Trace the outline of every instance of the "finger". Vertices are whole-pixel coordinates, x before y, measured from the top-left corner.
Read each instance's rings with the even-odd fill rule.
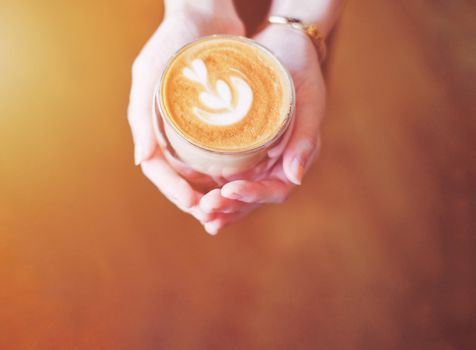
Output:
[[[198,205],[196,205],[189,208],[183,207],[178,206],[181,210],[189,214],[190,214],[202,224],[206,224],[206,223],[216,219],[217,215],[214,213],[206,213],[201,210]]]
[[[156,80],[154,75],[147,71],[147,66],[138,58],[133,64],[132,75],[132,84],[130,94],[130,99],[128,109],[128,120],[131,128],[135,146],[134,155],[135,165],[139,164],[153,155],[157,143],[155,137],[153,125],[153,111],[152,107],[153,97]]]
[[[220,189],[214,189],[203,196],[200,200],[199,206],[203,212],[208,213],[233,213],[242,210],[246,204],[242,202],[227,198],[223,197],[221,193]]]
[[[239,212],[228,214],[220,214],[217,218],[212,221],[208,222],[204,224],[204,230],[211,235],[216,235],[220,230],[229,225],[243,218],[247,215],[252,211],[260,206],[259,204],[254,204],[248,206],[243,210]]]
[[[194,190],[190,184],[176,173],[168,164],[160,153],[156,151],[154,157],[141,163],[141,167],[144,174],[166,197],[174,203],[176,203],[179,208],[189,208],[198,203],[198,201],[200,194]]]
[[[169,151],[161,149],[163,153],[164,157],[170,165],[177,173],[180,176],[186,180],[190,183],[192,183],[194,188],[201,193],[206,193],[212,189],[217,187],[218,184],[208,175],[199,172],[194,170],[187,164],[170,153]]]
[[[234,199],[248,203],[281,203],[286,200],[293,187],[291,183],[276,179],[272,179],[270,180],[265,180],[257,182],[253,182],[244,180],[240,180],[228,183],[221,190],[222,196],[230,199]]]
[[[155,136],[153,118],[154,118],[153,105],[153,97],[161,75],[170,56],[174,54],[179,48],[189,41],[179,35],[175,38],[170,39],[170,28],[177,26],[173,18],[167,17],[162,23],[145,45],[132,66],[132,82],[128,112],[128,119],[131,127],[135,145],[135,163],[138,164],[152,156],[157,143]]]
[[[324,91],[324,85],[320,84],[318,78],[311,78],[311,81],[301,85],[298,95],[299,97],[297,101],[295,123],[291,137],[283,155],[283,169],[286,176],[290,181],[297,185],[301,184],[305,172],[311,163],[312,155],[320,145],[318,138],[320,122],[323,116],[325,104]]]

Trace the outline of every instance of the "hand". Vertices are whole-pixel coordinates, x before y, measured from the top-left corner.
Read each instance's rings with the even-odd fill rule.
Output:
[[[273,168],[264,180],[257,182],[242,180],[229,182],[222,187],[220,193],[211,193],[204,196],[201,200],[200,204],[204,212],[211,213],[228,213],[215,218],[206,224],[209,228],[217,231],[224,226],[237,220],[254,209],[265,203],[279,203],[284,201],[295,186],[301,184],[302,178],[320,149],[319,126],[324,114],[325,102],[325,87],[319,62],[316,51],[310,39],[303,33],[295,29],[282,26],[275,25],[268,27],[254,38],[275,53],[291,73],[296,88],[296,110],[295,121],[290,140],[284,151],[281,159]],[[231,203],[225,199],[237,201]]]
[[[154,90],[169,58],[186,44],[203,36],[214,34],[223,34],[244,35],[244,27],[234,10],[231,1],[223,0],[208,0],[200,2],[200,7],[192,2],[174,0],[168,2],[166,16],[163,22],[144,47],[135,61],[132,68],[132,83],[128,113],[128,118],[132,131],[135,148],[135,163],[140,164],[144,174],[153,182],[164,195],[181,209],[191,214],[204,224],[225,214],[204,213],[197,204],[204,193],[200,192],[193,188],[187,180],[177,172],[177,168],[165,156],[158,144],[154,133],[152,105]],[[224,203],[231,203],[234,201],[218,198]]]

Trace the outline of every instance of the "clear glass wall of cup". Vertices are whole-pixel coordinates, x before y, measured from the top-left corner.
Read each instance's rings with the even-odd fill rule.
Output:
[[[295,101],[295,92],[292,79],[289,73],[276,56],[269,50],[253,40],[244,37],[225,35],[212,35],[193,42],[180,49],[169,61],[163,73],[154,95],[154,121],[155,131],[159,139],[164,139],[173,150],[174,156],[184,162],[194,170],[212,177],[239,178],[241,174],[250,174],[249,170],[256,166],[264,160],[268,169],[280,158],[275,154],[272,159],[266,159],[268,151],[272,148],[282,151],[290,135],[294,119]],[[241,41],[258,48],[275,61],[280,68],[291,92],[291,101],[286,118],[273,138],[265,143],[249,149],[243,149],[231,151],[226,151],[205,147],[194,143],[172,123],[164,105],[162,87],[163,81],[171,62],[190,46],[200,41],[212,40],[216,38],[223,38]]]

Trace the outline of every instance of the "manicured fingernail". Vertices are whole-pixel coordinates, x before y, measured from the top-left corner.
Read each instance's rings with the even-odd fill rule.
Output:
[[[243,195],[239,193],[229,190],[226,187],[222,190],[222,194],[227,198],[232,199],[239,200],[243,199]]]
[[[134,162],[136,166],[140,164],[143,160],[143,156],[142,145],[139,141],[135,144],[134,155]]]
[[[218,223],[214,221],[207,223],[204,226],[205,230],[208,234],[213,236],[217,234],[219,230],[218,225]]]
[[[204,224],[211,221],[212,217],[213,219],[212,215],[203,212],[197,207],[194,207],[190,208],[185,208],[185,211],[190,213],[202,224]]]
[[[217,211],[221,213],[228,214],[234,213],[238,210],[237,209],[231,206],[227,207],[223,207],[218,210]]]
[[[240,200],[244,198],[244,196],[242,194],[234,192],[231,192],[230,194],[230,198],[233,199]]]
[[[146,153],[148,148],[146,143],[142,140],[139,139],[135,144],[135,150],[134,157],[135,165],[138,165],[148,158],[148,154]]]
[[[201,201],[199,205],[201,210],[205,213],[209,214],[218,213],[232,213],[236,211],[233,206],[226,206],[222,205],[216,207],[212,205],[209,204],[211,203]]]
[[[299,186],[302,182],[303,176],[309,160],[310,155],[313,149],[313,147],[311,143],[307,141],[303,141],[298,148],[299,153],[293,160],[291,164],[291,169],[293,178],[293,182]]]
[[[305,169],[304,163],[300,157],[296,157],[293,161],[291,166],[294,178],[293,181],[294,179],[295,184],[299,185],[302,183],[302,179],[304,174],[304,167]]]
[[[208,214],[212,214],[217,212],[221,212],[221,208],[217,208],[212,206],[206,205],[200,205],[201,210],[205,213]]]

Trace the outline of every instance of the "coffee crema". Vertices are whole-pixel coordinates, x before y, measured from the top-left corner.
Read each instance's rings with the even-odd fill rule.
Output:
[[[250,150],[266,144],[274,139],[282,130],[289,116],[293,98],[293,86],[288,74],[274,55],[263,48],[251,43],[249,39],[216,36],[197,41],[187,46],[178,53],[169,64],[162,78],[160,93],[163,110],[168,120],[185,139],[198,146],[209,150],[221,152],[234,152]]]

